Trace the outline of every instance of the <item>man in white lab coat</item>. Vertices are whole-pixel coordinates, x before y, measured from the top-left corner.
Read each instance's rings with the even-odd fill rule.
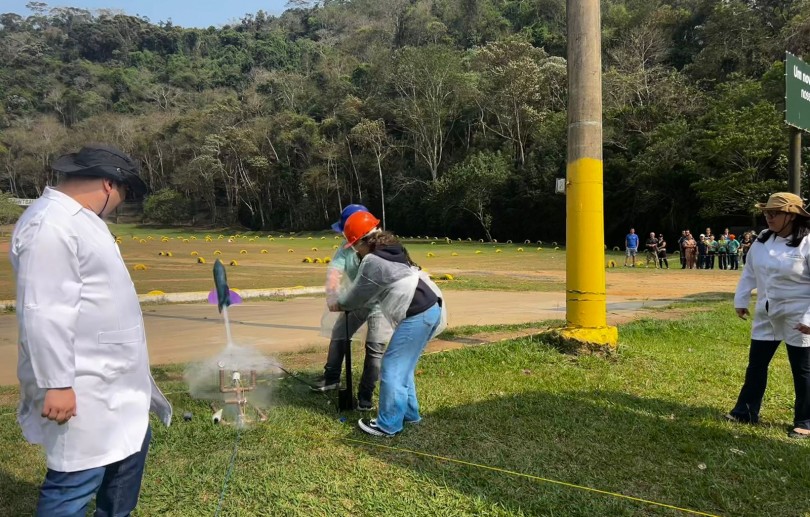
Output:
[[[17,276],[17,314],[19,329],[18,376],[21,388],[18,420],[27,441],[45,446],[48,470],[40,493],[37,516],[84,516],[89,503],[96,494],[96,516],[128,515],[136,506],[151,434],[148,414],[151,407],[167,426],[171,420],[171,406],[155,384],[150,372],[142,315],[135,289],[113,235],[102,218],[112,212],[125,198],[128,190],[142,196],[146,190],[135,161],[113,147],[94,145],[55,160],[52,168],[63,175],[58,187],[48,188],[22,215],[12,236],[10,259]]]

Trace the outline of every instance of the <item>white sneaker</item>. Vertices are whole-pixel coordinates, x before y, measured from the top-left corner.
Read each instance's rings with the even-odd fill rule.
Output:
[[[340,388],[340,381],[333,383],[328,383],[324,380],[321,380],[310,386],[310,390],[317,392],[324,392],[336,390]]]

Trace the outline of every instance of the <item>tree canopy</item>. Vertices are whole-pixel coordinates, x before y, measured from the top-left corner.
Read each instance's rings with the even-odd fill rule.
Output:
[[[554,194],[554,178],[565,176],[566,122],[565,4],[564,0],[330,0],[291,2],[283,15],[247,14],[237,23],[204,29],[182,27],[105,10],[95,11],[31,2],[32,15],[0,14],[0,190],[16,197],[35,197],[54,179],[48,163],[88,142],[107,142],[123,148],[141,162],[145,180],[157,197],[149,207],[155,213],[163,198],[189,201],[176,214],[199,223],[240,224],[253,228],[297,230],[327,228],[347,203],[361,202],[386,219],[387,227],[401,234],[436,234],[475,238],[564,240],[565,198]],[[787,186],[787,131],[783,121],[783,51],[810,56],[810,0],[753,1],[749,0],[606,0],[602,1],[606,231],[609,241],[619,240],[629,226],[667,232],[704,223],[727,226],[752,224],[751,204]]]

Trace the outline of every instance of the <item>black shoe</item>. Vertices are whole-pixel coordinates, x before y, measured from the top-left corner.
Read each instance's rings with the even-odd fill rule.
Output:
[[[310,390],[317,392],[324,392],[336,390],[340,388],[340,381],[333,382],[329,382],[323,379],[310,386]]]
[[[737,416],[731,413],[724,415],[725,420],[735,423],[752,425],[756,423],[749,419]]]
[[[357,407],[357,411],[364,412],[369,412],[374,410],[374,405],[370,402],[368,402],[358,401]]]
[[[371,435],[381,437],[386,437],[388,438],[396,436],[397,433],[389,433],[378,427],[376,419],[359,419],[358,424],[359,428],[364,432]]]

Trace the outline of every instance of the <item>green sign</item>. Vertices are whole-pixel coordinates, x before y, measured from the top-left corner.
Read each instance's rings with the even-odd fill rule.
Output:
[[[786,53],[785,69],[786,103],[785,122],[790,125],[806,131],[810,130],[810,65],[790,53]]]

